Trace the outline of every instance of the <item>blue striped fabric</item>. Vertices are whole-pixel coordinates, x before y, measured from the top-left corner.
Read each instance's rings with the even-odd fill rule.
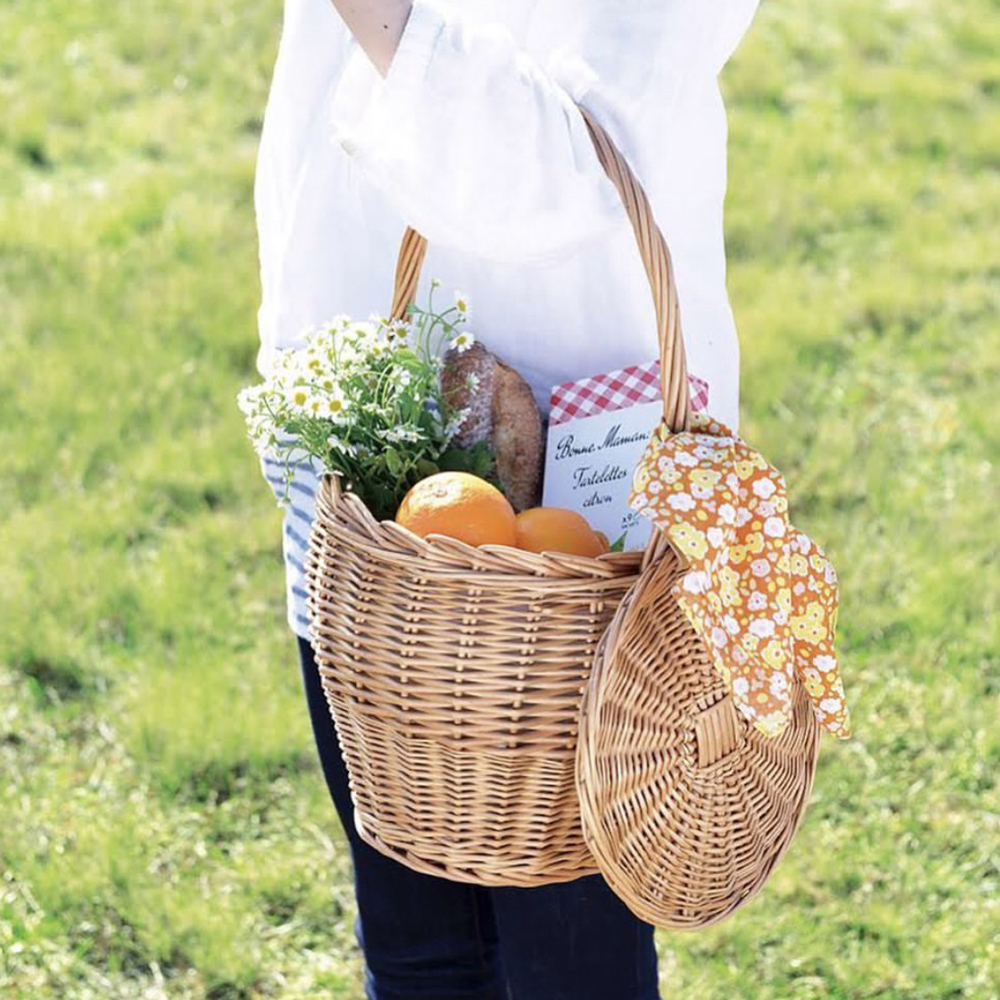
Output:
[[[310,531],[315,511],[315,494],[319,479],[318,474],[310,462],[300,462],[293,465],[294,473],[288,492],[289,503],[284,510],[283,541],[282,547],[286,574],[287,619],[289,626],[296,635],[309,639],[309,621],[306,603],[307,593],[304,577],[304,565]],[[262,471],[277,499],[285,495],[285,463],[265,456],[261,461]]]

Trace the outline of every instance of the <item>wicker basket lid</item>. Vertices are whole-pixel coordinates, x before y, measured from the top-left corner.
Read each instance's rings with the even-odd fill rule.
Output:
[[[598,650],[582,710],[577,762],[577,784],[586,839],[607,882],[637,916],[659,927],[696,930],[726,917],[760,889],[796,832],[808,800],[817,759],[820,729],[801,684],[796,683],[792,719],[782,735],[769,738],[756,731],[736,709],[726,686],[670,589],[683,571],[674,551],[664,548],[660,559],[649,567],[623,601]]]

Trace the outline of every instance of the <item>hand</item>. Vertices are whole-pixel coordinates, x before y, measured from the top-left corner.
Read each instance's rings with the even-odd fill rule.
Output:
[[[333,4],[360,45],[380,73],[385,77],[394,56],[411,10],[412,0],[332,0]]]

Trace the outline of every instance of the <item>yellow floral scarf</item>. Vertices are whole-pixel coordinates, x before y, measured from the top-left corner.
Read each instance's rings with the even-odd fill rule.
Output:
[[[688,570],[674,587],[674,595],[705,644],[741,711],[759,731],[770,736],[781,734],[792,715],[792,682],[796,676],[805,686],[820,724],[840,739],[850,736],[849,714],[833,645],[839,593],[834,568],[814,541],[789,523],[786,487],[782,475],[732,431],[706,415],[693,414],[691,430],[675,434],[664,424],[654,433],[635,472],[629,506],[652,520],[688,564]]]

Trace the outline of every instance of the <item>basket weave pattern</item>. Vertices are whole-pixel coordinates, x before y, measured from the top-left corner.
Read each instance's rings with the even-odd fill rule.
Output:
[[[590,559],[544,556],[501,547],[474,548],[446,538],[427,542],[391,522],[377,523],[355,495],[340,493],[335,479],[327,478],[320,488],[308,567],[314,643],[324,687],[351,776],[360,832],[369,843],[417,870],[475,882],[526,885],[571,879],[597,870],[582,833],[574,781],[579,705],[598,644],[623,595],[637,579],[640,557],[629,553]]]
[[[781,736],[765,737],[740,714],[706,649],[670,591],[685,569],[672,549],[642,579],[621,605],[601,645],[583,707],[577,775],[587,840],[608,883],[638,916],[661,927],[696,930],[721,920],[759,891],[796,832],[808,800],[817,759],[821,731],[802,685],[795,685],[793,718]]]

